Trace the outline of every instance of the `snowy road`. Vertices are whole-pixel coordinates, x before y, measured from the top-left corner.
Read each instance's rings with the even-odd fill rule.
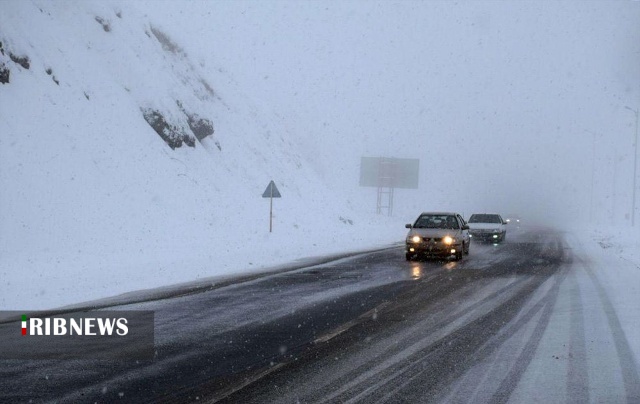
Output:
[[[313,356],[230,397],[229,402],[445,402],[546,402],[640,402],[640,383],[637,360],[613,304],[596,272],[604,267],[596,267],[574,236],[536,231],[510,238],[510,242],[500,247],[476,247],[471,257],[459,265],[447,264],[442,275],[420,279],[416,287],[378,315],[375,322],[363,323],[337,338]],[[439,270],[428,263],[412,264],[417,274],[438,274]],[[629,333],[638,333],[638,320],[626,322]]]
[[[119,307],[125,310],[155,310],[157,359],[152,363],[134,363],[86,361],[0,361],[0,402],[58,400],[63,402],[166,401],[293,402],[636,402],[640,401],[640,379],[638,375],[638,348],[632,337],[638,337],[637,306],[625,307],[625,301],[612,296],[611,285],[615,281],[599,275],[603,262],[571,235],[540,229],[510,235],[505,245],[473,245],[471,254],[460,262],[405,262],[402,249],[392,249],[265,277],[188,296]]]

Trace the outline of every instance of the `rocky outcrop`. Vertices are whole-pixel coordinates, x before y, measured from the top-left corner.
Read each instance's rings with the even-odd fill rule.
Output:
[[[154,109],[142,108],[141,110],[144,118],[147,122],[162,139],[173,149],[179,148],[184,144],[191,147],[195,147],[195,138],[187,133],[181,128],[175,125],[168,123],[162,113]]]

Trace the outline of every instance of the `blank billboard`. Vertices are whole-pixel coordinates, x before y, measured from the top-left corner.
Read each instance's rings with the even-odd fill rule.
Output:
[[[360,180],[359,185],[367,187],[377,187],[400,188],[414,189],[418,188],[419,178],[419,159],[388,158],[386,157],[361,157]]]

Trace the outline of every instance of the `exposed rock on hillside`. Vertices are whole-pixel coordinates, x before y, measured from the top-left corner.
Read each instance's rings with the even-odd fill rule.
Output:
[[[209,120],[204,118],[200,118],[197,114],[187,114],[188,118],[188,124],[191,130],[199,141],[203,140],[204,138],[213,134],[214,130],[212,122]]]
[[[10,80],[10,71],[8,67],[6,67],[4,63],[0,63],[0,83],[4,84],[8,84]]]
[[[181,102],[177,100],[177,104],[180,110],[184,113],[187,118],[187,122],[191,130],[197,139],[201,141],[208,136],[213,135],[214,131],[213,123],[209,119],[203,118],[199,115],[195,113],[191,113],[186,110]]]
[[[174,54],[181,54],[186,56],[183,50],[175,43],[164,33],[158,29],[153,26],[150,26],[151,31],[161,45],[164,50]]]
[[[110,32],[111,30],[110,24],[109,21],[106,20],[99,16],[96,16],[95,19],[98,23],[102,25],[104,31],[106,32]]]
[[[29,57],[25,55],[21,56],[15,55],[14,53],[10,52],[9,51],[9,56],[12,61],[17,64],[28,70],[30,67],[30,61]]]
[[[142,108],[141,110],[146,121],[167,144],[173,149],[179,148],[184,144],[191,147],[195,147],[195,138],[186,133],[183,129],[178,127],[179,126],[169,124],[161,113],[156,110],[146,108]]]

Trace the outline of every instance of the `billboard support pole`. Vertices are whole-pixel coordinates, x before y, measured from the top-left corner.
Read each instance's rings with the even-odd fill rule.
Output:
[[[377,194],[376,213],[381,214],[386,208],[388,216],[392,216],[393,208],[393,201],[395,188],[417,189],[419,181],[419,159],[411,159],[380,157],[362,157],[360,168],[360,186],[371,187],[377,187]]]

